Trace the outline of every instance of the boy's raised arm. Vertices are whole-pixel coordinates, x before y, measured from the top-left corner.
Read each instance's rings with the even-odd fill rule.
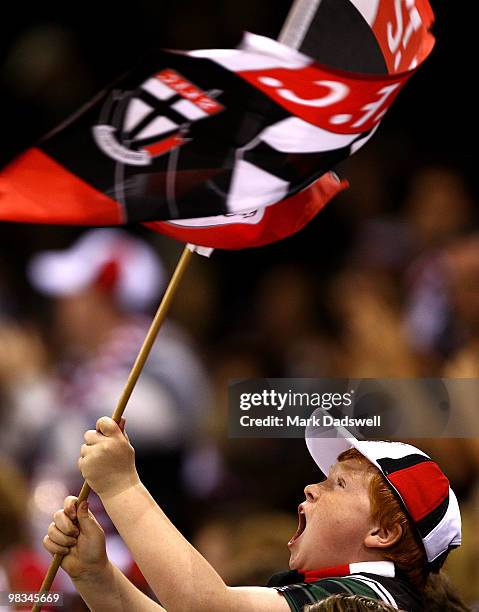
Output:
[[[128,440],[116,423],[108,417],[102,417],[97,423],[97,431],[89,430],[85,435],[86,444],[82,446],[79,466],[90,487],[97,492],[106,510],[148,582],[168,612],[182,611],[201,612],[238,612],[255,610],[255,612],[287,612],[289,607],[285,599],[273,589],[256,587],[229,588],[213,568],[180,533],[169,520],[139,480],[134,461],[134,451]]]
[[[93,612],[130,612],[134,610],[140,612],[166,612],[164,608],[135,587],[115,565],[109,563],[104,572],[73,580],[76,589],[88,607]]]

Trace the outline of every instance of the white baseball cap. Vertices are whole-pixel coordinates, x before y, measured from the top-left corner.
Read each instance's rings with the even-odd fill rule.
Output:
[[[447,478],[437,463],[432,460],[426,453],[411,445],[399,442],[358,440],[344,427],[327,428],[320,426],[311,426],[306,429],[306,442],[309,452],[320,469],[326,475],[341,453],[352,448],[356,449],[367,459],[378,468],[396,495],[418,533],[424,546],[428,562],[431,563],[447,551],[461,545],[461,518],[458,502]]]
[[[36,254],[29,263],[27,274],[33,286],[40,292],[51,297],[56,297],[74,295],[98,281],[107,269],[114,270],[114,277],[112,281],[112,292],[119,306],[126,310],[135,311],[145,310],[157,299],[165,284],[165,270],[159,258],[151,247],[144,241],[129,234],[122,229],[93,229],[85,233],[71,246],[64,250],[46,251]]]

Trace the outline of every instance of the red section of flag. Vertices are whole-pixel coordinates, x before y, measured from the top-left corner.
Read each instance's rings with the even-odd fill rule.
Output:
[[[141,147],[150,153],[153,157],[156,156],[161,155],[174,148],[183,144],[184,144],[185,140],[178,134],[174,134],[174,135],[154,143]]]
[[[35,223],[93,225],[117,225],[123,222],[119,204],[104,194],[98,191],[75,175],[37,148],[31,148],[3,170],[0,176],[0,218],[4,221]]]
[[[426,461],[413,466],[393,473],[388,476],[389,480],[398,491],[414,521],[417,522],[426,516],[440,505],[448,495],[449,491],[449,482],[436,463],[432,461]],[[424,487],[424,482],[428,482],[428,486]]]
[[[428,2],[424,0],[413,0],[409,2],[380,2],[378,12],[372,25],[373,31],[381,49],[390,73],[403,72],[422,62],[432,49],[434,45],[434,37],[429,32],[434,20],[434,15]]]
[[[347,181],[339,181],[333,173],[327,173],[306,189],[274,205],[269,206],[264,209],[264,213],[258,223],[250,223],[233,220],[229,223],[223,223],[206,227],[186,227],[167,222],[153,222],[144,224],[153,230],[181,241],[201,246],[232,250],[263,246],[277,241],[292,235],[299,231],[338,193],[348,187]]]
[[[266,94],[294,115],[306,121],[331,132],[343,134],[357,134],[369,130],[377,125],[393,102],[400,90],[412,73],[404,74],[398,77],[386,76],[382,78],[357,75],[336,70],[327,69],[313,63],[308,66],[293,69],[281,68],[258,70],[248,70],[237,73],[243,78]]]
[[[184,98],[192,102],[208,114],[212,115],[224,109],[222,105],[202,91],[192,83],[186,79],[176,71],[171,69],[165,69],[157,74],[156,78],[169,87]]]

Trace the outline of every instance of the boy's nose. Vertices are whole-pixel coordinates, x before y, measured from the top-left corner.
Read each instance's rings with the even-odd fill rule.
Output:
[[[305,487],[304,492],[307,501],[314,501],[319,497],[320,493],[320,485],[318,484],[310,484]]]

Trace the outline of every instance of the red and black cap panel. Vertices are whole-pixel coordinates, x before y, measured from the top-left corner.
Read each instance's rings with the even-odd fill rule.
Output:
[[[386,458],[378,459],[378,463],[390,483],[399,494],[410,516],[416,525],[422,537],[424,537],[437,526],[447,511],[449,500],[449,481],[436,463],[424,455],[412,454],[398,459]],[[423,485],[427,482],[428,486]]]

